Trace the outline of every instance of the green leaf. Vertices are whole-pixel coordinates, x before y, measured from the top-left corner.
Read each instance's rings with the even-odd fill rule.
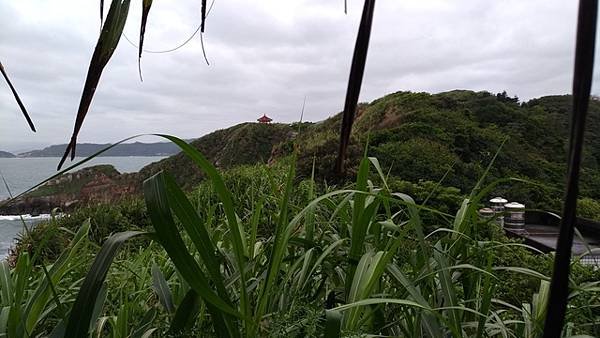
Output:
[[[447,259],[441,251],[439,244],[435,246],[439,249],[434,251],[434,258],[439,267],[438,276],[444,301],[445,307],[451,307],[453,308],[450,312],[448,320],[451,324],[451,328],[457,335],[460,330],[462,319],[461,313],[453,307],[455,307],[459,305],[454,283],[451,276]]]
[[[110,237],[105,241],[95,259],[81,287],[71,311],[66,327],[65,336],[70,337],[84,337],[88,335],[88,331],[94,310],[96,300],[104,282],[106,275],[116,253],[120,246],[127,240],[133,237],[145,234],[144,232],[134,231],[128,231],[115,234]]]
[[[404,299],[384,298],[370,298],[343,305],[334,308],[330,310],[335,311],[346,311],[353,308],[370,305],[379,304],[394,304],[403,305],[411,307],[424,309],[429,310],[427,307],[424,307],[416,302]]]
[[[257,309],[255,317],[256,322],[261,321],[262,317],[265,312],[269,298],[272,299],[271,294],[276,286],[276,280],[279,273],[281,264],[285,254],[290,235],[286,230],[288,222],[288,206],[293,184],[295,173],[296,158],[294,156],[291,162],[287,175],[285,190],[280,204],[278,221],[275,229],[274,242],[268,257],[268,267],[265,281],[263,283],[259,296]]]
[[[326,321],[324,337],[327,338],[337,338],[341,337],[341,328],[342,314],[340,311],[330,310],[326,310]]]
[[[36,132],[36,129],[28,113],[17,92],[9,78],[1,62],[0,63],[0,72],[9,86],[14,97],[17,103],[30,128],[33,132]]]
[[[349,262],[346,280],[346,297],[349,297],[350,290],[357,264],[362,255],[365,237],[368,229],[368,225],[364,220],[362,216],[365,211],[365,202],[366,198],[364,194],[358,193],[360,194],[354,194],[353,207],[351,242],[350,251],[348,257]],[[356,190],[362,192],[367,192],[367,182],[369,171],[369,161],[367,157],[363,157],[360,164],[357,177]]]
[[[167,198],[172,209],[186,231],[200,255],[209,273],[210,278],[214,284],[220,297],[225,300],[228,304],[232,304],[224,284],[223,275],[221,274],[220,265],[221,258],[217,254],[217,249],[210,236],[205,222],[200,219],[193,206],[178,185],[173,177],[167,173],[164,173],[164,182],[167,194]]]
[[[132,338],[138,338],[149,337],[157,328],[149,328],[156,317],[157,312],[155,308],[150,308],[144,315],[135,329],[130,336]]]
[[[250,233],[248,241],[248,246],[250,251],[249,254],[250,258],[254,258],[257,254],[256,249],[257,235],[258,229],[258,225],[260,221],[260,217],[265,203],[265,197],[261,197],[256,203],[253,208],[250,224]]]
[[[5,338],[3,337],[7,337],[8,325],[8,319],[9,315],[10,307],[6,306],[4,306],[0,308],[0,337]]]
[[[424,308],[430,308],[430,305],[415,284],[406,277],[398,267],[394,264],[389,264],[386,268],[390,275],[398,281],[408,292],[411,297]],[[432,337],[443,337],[443,332],[440,327],[439,323],[436,321],[434,316],[430,313],[425,313],[422,317],[422,323],[425,328]]]
[[[13,303],[13,298],[14,292],[12,280],[10,272],[10,268],[8,262],[9,261],[4,260],[0,262],[0,288],[2,300],[2,306],[11,306]]]
[[[205,173],[212,183],[217,194],[222,204],[226,216],[229,229],[229,234],[231,237],[238,270],[240,271],[240,306],[246,318],[251,318],[250,304],[246,292],[246,277],[243,272],[246,268],[247,255],[246,240],[244,231],[238,221],[234,206],[232,194],[227,188],[222,177],[214,166],[196,149],[179,138],[168,135],[159,134],[154,135],[165,138],[176,144],[182,151],[187,156]]]
[[[153,0],[143,0],[142,5],[142,15],[141,20],[140,31],[138,51],[138,68],[139,72],[140,80],[142,80],[141,64],[141,59],[143,48],[145,32],[148,14],[152,5]]]
[[[317,259],[313,265],[311,270],[308,275],[309,277],[313,275],[318,267],[319,267],[324,259],[335,249],[340,245],[348,239],[343,238],[336,241],[328,246]],[[301,289],[305,289],[308,285],[310,281],[310,278],[307,278],[305,282],[303,284]]]
[[[44,317],[43,312],[47,304],[49,299],[53,293],[54,285],[58,283],[65,274],[77,267],[77,264],[72,264],[79,260],[81,250],[85,245],[89,231],[90,223],[89,218],[80,227],[71,241],[68,249],[64,251],[54,263],[51,268],[47,273],[42,283],[38,286],[33,295],[29,299],[25,309],[24,315],[26,319],[25,326],[27,332],[32,332],[36,325],[42,321]]]
[[[70,153],[72,161],[76,153],[77,137],[87,114],[103,71],[108,62],[111,58],[117,46],[123,31],[128,14],[130,0],[112,0],[109,10],[93,54],[90,63],[79,106],[72,137],[57,168],[60,169]]]
[[[105,283],[104,282],[100,290],[93,309],[91,318],[90,323],[89,331],[88,332],[92,333],[96,327],[96,323],[102,312],[103,307],[107,297],[107,284]]]
[[[197,293],[191,288],[186,294],[181,302],[178,306],[172,321],[170,325],[169,332],[175,335],[182,335],[190,329],[193,325],[195,321],[200,310],[201,300]]]
[[[175,309],[172,300],[172,296],[167,282],[163,274],[157,264],[153,262],[151,269],[152,278],[153,282],[153,289],[157,295],[160,302],[165,308],[169,314],[173,313]]]
[[[227,314],[239,317],[243,316],[213,291],[206,276],[185,245],[173,220],[165,185],[165,174],[161,172],[144,181],[144,195],[149,215],[156,232],[156,238],[166,251],[179,272],[190,286],[203,299],[215,308],[209,307],[217,332],[223,335],[227,332],[231,335],[237,335],[237,326]]]

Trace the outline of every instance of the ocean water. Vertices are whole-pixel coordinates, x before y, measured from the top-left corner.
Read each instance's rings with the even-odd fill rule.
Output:
[[[49,157],[47,158],[0,158],[0,172],[4,178],[13,196],[25,191],[40,182],[56,173],[56,167],[60,159],[58,158]],[[47,219],[50,215],[39,215],[33,216],[27,215],[23,215],[23,220],[18,216],[14,216],[0,215],[0,259],[5,258],[8,253],[8,250],[18,235],[23,229],[23,221],[29,226],[33,226],[42,220]],[[120,173],[129,173],[138,171],[147,164],[158,161],[165,157],[97,157],[86,163],[76,170],[85,167],[101,164],[112,164]],[[7,199],[10,195],[3,182],[0,181],[0,200]],[[75,158],[76,162],[84,158]]]
[[[33,216],[29,215],[15,216],[0,216],[0,260],[4,259],[7,256],[9,249],[14,242],[16,238],[24,229],[24,223],[29,229],[39,222],[51,217],[47,214]]]

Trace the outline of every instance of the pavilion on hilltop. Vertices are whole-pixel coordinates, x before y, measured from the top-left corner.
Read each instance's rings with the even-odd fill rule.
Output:
[[[264,115],[256,120],[260,123],[269,123],[273,120],[267,116],[265,115],[267,114],[262,114]]]

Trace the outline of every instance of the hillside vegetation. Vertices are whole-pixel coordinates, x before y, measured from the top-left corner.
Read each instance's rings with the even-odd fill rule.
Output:
[[[202,152],[217,168],[226,169],[245,164],[267,163],[271,157],[271,153],[274,146],[294,137],[295,131],[291,125],[277,123],[271,124],[243,123],[235,126],[208,134],[190,143],[195,148]],[[190,159],[180,153],[155,163],[150,164],[140,170],[139,176],[142,180],[161,170],[168,170],[175,178],[179,184],[186,188],[194,187],[199,183],[203,176]]]
[[[396,337],[539,337],[545,317],[553,255],[538,255],[524,245],[507,239],[493,221],[478,218],[477,209],[484,191],[477,188],[455,216],[427,205],[416,204],[409,194],[386,180],[376,159],[362,158],[356,181],[338,189],[325,186],[317,187],[312,180],[296,180],[294,155],[268,165],[239,166],[228,170],[217,170],[196,151],[181,141],[188,156],[209,177],[186,196],[167,172],[158,173],[144,182],[144,204],[136,200],[107,205],[90,206],[38,226],[21,239],[10,263],[0,262],[0,302],[9,316],[0,317],[0,337],[48,336],[61,331],[65,337],[103,336],[120,337],[352,337],[375,336]],[[562,337],[600,335],[600,292],[599,271],[574,261],[572,267],[566,329]]]
[[[298,177],[304,178],[310,177],[314,166],[317,183],[339,184],[354,178],[360,158],[366,148],[369,155],[378,158],[390,184],[408,189],[425,199],[430,188],[443,178],[441,184],[454,198],[472,189],[498,151],[498,156],[487,178],[488,182],[501,178],[516,177],[532,182],[501,185],[494,193],[525,203],[527,207],[560,210],[566,171],[566,153],[568,138],[568,115],[570,107],[570,96],[548,96],[523,102],[504,94],[458,90],[438,94],[398,92],[359,106],[348,155],[348,175],[342,179],[333,176],[332,171],[338,148],[341,115],[337,114],[321,122],[296,124],[269,124],[245,123],[211,133],[193,141],[191,145],[202,152],[217,168],[226,169],[246,164],[269,163],[289,156],[296,145],[298,152]],[[591,100],[580,189],[581,201],[581,216],[600,219],[600,102]],[[192,162],[181,153],[144,167],[139,174],[121,176],[114,184],[129,186],[127,190],[139,194],[142,180],[165,168],[174,176],[178,184],[188,190],[197,185],[204,177]],[[454,211],[459,205],[445,201],[444,206]]]
[[[500,188],[497,192],[536,207],[559,208],[563,190],[568,142],[568,117],[571,101],[570,95],[544,97],[523,102],[504,94],[458,90],[438,94],[398,92],[359,106],[348,161],[348,180],[352,180],[360,158],[368,144],[368,154],[379,159],[383,169],[394,180],[416,183],[423,182],[438,182],[448,172],[441,184],[467,192],[473,187],[504,142],[487,180],[511,177],[523,178],[540,185],[514,184]],[[298,170],[301,177],[309,177],[312,171],[313,159],[317,159],[315,169],[316,180],[338,183],[339,179],[333,176],[332,170],[338,149],[341,114],[320,122],[298,125],[245,123],[209,134],[191,143],[219,168],[225,169],[244,164],[267,163],[290,155],[295,141],[299,152]],[[600,102],[591,100],[581,182],[581,196],[593,200],[600,199]],[[194,187],[202,176],[182,153],[142,168],[140,176],[145,177],[167,168],[184,187]]]
[[[568,141],[568,117],[571,101],[570,95],[544,97],[521,103],[503,93],[495,95],[488,92],[457,91],[436,94],[403,92],[394,93],[360,106],[353,132],[353,145],[348,163],[355,168],[368,141],[368,154],[378,158],[384,171],[396,179],[415,183],[430,181],[437,182],[449,171],[442,184],[460,189],[463,193],[472,188],[505,141],[487,179],[488,183],[499,178],[515,177],[533,181],[540,185],[512,183],[499,188],[496,192],[515,200],[519,200],[532,207],[559,209],[563,191]],[[330,177],[338,144],[340,114],[306,129],[298,141],[301,150],[299,169],[305,176],[310,174],[313,156],[318,159],[316,170],[319,177]],[[580,193],[590,204],[599,205],[592,200],[600,199],[600,102],[592,99],[588,120]]]
[[[347,178],[331,175],[338,142],[339,114],[317,124],[243,124],[209,134],[189,144],[171,137],[183,153],[149,166],[137,174],[120,175],[110,167],[95,168],[104,174],[82,186],[95,203],[27,230],[7,261],[0,263],[0,302],[7,316],[0,316],[0,335],[11,337],[55,335],[133,337],[149,336],[198,337],[342,337],[361,336],[430,337],[540,337],[548,300],[553,255],[540,253],[518,241],[508,239],[493,219],[482,219],[476,212],[491,192],[547,208],[558,206],[562,191],[567,133],[568,96],[545,97],[520,104],[515,98],[483,92],[455,91],[437,94],[399,92],[360,106],[349,153]],[[569,303],[563,337],[600,335],[600,270],[580,264],[575,256],[571,269]],[[592,102],[580,206],[593,215],[600,214],[598,199],[598,102]],[[111,184],[142,198],[98,203]],[[486,184],[505,177],[515,177],[536,182],[507,185],[487,191]],[[80,172],[55,180],[51,189],[58,189],[63,179],[73,187],[87,177]],[[496,153],[497,159],[485,174]]]

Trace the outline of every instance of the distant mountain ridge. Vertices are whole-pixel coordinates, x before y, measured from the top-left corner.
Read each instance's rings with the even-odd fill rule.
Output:
[[[168,156],[173,155],[179,152],[179,148],[172,143],[168,142],[146,143],[137,142],[133,143],[128,143],[120,144],[98,156],[104,157],[109,156]],[[18,157],[60,157],[63,155],[67,145],[61,144],[59,145],[52,145],[43,149],[30,151],[18,154]],[[107,144],[82,143],[77,145],[76,152],[76,156],[87,157],[111,145]]]
[[[0,158],[14,158],[15,156],[15,155],[9,152],[4,151],[0,151]]]

